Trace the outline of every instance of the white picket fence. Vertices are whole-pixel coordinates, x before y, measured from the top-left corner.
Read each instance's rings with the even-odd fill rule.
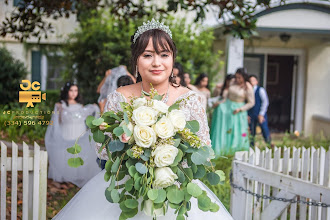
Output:
[[[34,150],[29,151],[29,146],[23,142],[23,157],[18,157],[18,147],[16,143],[12,142],[12,156],[7,158],[7,151],[8,147],[1,141],[1,191],[0,189],[1,194],[0,212],[1,220],[6,220],[6,205],[7,172],[11,171],[11,220],[17,220],[17,201],[18,179],[18,171],[22,171],[23,177],[22,183],[23,187],[22,210],[22,219],[25,220],[31,219],[36,220],[42,220],[46,219],[47,186],[47,151],[41,151],[38,144],[34,142]]]
[[[248,152],[236,152],[233,164],[233,183],[238,186],[249,190],[254,193],[280,198],[293,199],[299,199],[303,201],[312,201],[330,204],[330,150],[326,151],[323,147],[317,149],[313,147],[309,148],[298,148],[294,147],[290,148],[285,147],[281,148],[274,147],[274,150],[266,149],[260,152],[259,148],[252,149]],[[273,220],[271,219],[292,220],[330,220],[330,208],[322,207],[310,206],[300,203],[294,203],[258,198],[257,197],[242,191],[237,188],[232,187],[231,194],[231,214],[235,220]]]

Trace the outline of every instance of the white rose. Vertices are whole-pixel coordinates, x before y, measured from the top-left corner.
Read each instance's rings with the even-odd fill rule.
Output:
[[[138,98],[134,100],[133,103],[133,109],[136,109],[142,106],[145,106],[147,104],[147,100],[144,98]]]
[[[123,134],[119,136],[120,141],[124,143],[128,143],[129,139],[130,141],[131,136],[127,136],[127,134],[123,133]],[[122,121],[119,126],[123,126],[126,125],[128,129],[132,132],[133,132],[133,128],[134,128],[132,123],[130,121],[128,125],[127,125],[125,121]]]
[[[155,143],[156,139],[156,135],[153,129],[147,126],[140,125],[136,125],[134,128],[134,133],[133,131],[135,141],[137,145],[144,148],[148,148],[153,144]]]
[[[163,167],[167,166],[172,165],[178,153],[178,149],[175,147],[171,145],[167,144],[163,145],[161,145],[156,148],[152,153],[152,156],[154,156],[154,161],[157,167]]]
[[[172,123],[167,117],[164,116],[155,124],[154,129],[156,133],[159,137],[164,139],[167,138],[174,136],[174,127]]]
[[[168,116],[172,123],[175,129],[175,131],[180,131],[184,129],[186,125],[186,121],[185,116],[183,111],[175,109],[170,112]]]
[[[158,209],[153,209],[153,202],[151,200],[147,200],[144,203],[144,205],[143,209],[146,215],[154,217],[163,216],[164,216],[167,210],[167,208],[164,211],[163,207]],[[168,206],[164,206],[166,207]]]
[[[155,175],[154,188],[165,188],[174,184],[175,180],[179,177],[168,167],[164,167],[160,168],[156,168],[155,171]]]
[[[169,106],[168,105],[161,101],[155,100],[153,100],[152,108],[153,108],[159,112],[163,113],[167,113],[168,111]]]
[[[157,112],[153,109],[149,107],[145,106],[142,106],[138,108],[134,110],[133,109],[133,114],[132,118],[135,122],[136,124],[140,125],[144,125],[148,126],[153,124],[156,122],[157,118]]]

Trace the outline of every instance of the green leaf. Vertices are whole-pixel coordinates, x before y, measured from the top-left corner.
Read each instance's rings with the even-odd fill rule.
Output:
[[[112,164],[113,164],[111,160],[107,160],[106,165],[105,163],[105,168],[107,172],[111,172],[111,168]]]
[[[124,202],[123,200],[120,204],[120,209],[124,212],[129,212],[132,210],[126,206],[125,203],[126,199]]]
[[[114,173],[118,171],[120,163],[120,159],[121,158],[117,157],[111,168],[111,171]]]
[[[217,185],[220,181],[220,176],[217,174],[213,172],[209,173],[206,175],[208,180],[211,185]]]
[[[178,139],[174,139],[174,145],[172,146],[177,147],[178,147],[181,141],[181,140],[179,137]]]
[[[188,193],[196,198],[200,196],[202,194],[202,190],[197,184],[193,183],[189,182],[191,183],[188,183],[187,187],[187,191]]]
[[[111,203],[114,203],[111,197],[111,195],[112,189],[109,189],[109,186],[105,191],[105,196],[107,200]]]
[[[125,202],[125,206],[128,208],[133,209],[137,208],[139,204],[136,200],[131,199],[127,199]]]
[[[161,95],[156,95],[152,98],[159,101],[161,101],[163,97],[162,95]]]
[[[184,199],[184,192],[176,188],[169,190],[167,194],[167,196],[168,200],[172,203],[177,204],[181,203]]]
[[[124,131],[123,127],[119,126],[117,127],[113,130],[113,135],[114,133],[117,137],[121,136],[124,132]]]
[[[193,120],[191,121],[187,121],[186,125],[185,127],[189,129],[190,129],[191,132],[196,133],[199,131],[199,122],[197,120]]]
[[[185,220],[185,217],[182,215],[178,215],[176,219],[177,220]]]
[[[124,143],[123,143],[119,140],[115,140],[111,141],[108,145],[108,147],[109,151],[113,153],[114,152],[122,151],[124,149],[125,145]]]
[[[108,188],[109,191],[110,189],[110,191],[114,189],[116,185],[115,186],[116,180],[115,181],[115,176],[114,174],[111,178],[110,184]]]
[[[95,117],[90,115],[90,117],[89,115],[86,119],[86,125],[90,128],[94,128],[98,126],[93,125],[92,121],[96,118]]]
[[[166,191],[163,189],[158,189],[158,195],[156,199],[155,198],[154,203],[163,203],[165,201],[166,197]]]
[[[203,148],[198,149],[198,151],[194,152],[191,156],[191,158],[192,162],[196,165],[201,165],[208,161],[207,160],[209,156],[209,152],[206,148],[202,147]]]
[[[111,197],[114,203],[118,203],[120,200],[120,198],[119,193],[117,189],[113,189],[112,191],[111,189]]]
[[[149,157],[146,157],[146,156],[142,154],[141,156],[140,154],[140,158],[145,161],[148,161],[149,159]]]
[[[178,180],[178,181],[182,183],[185,181],[185,176],[183,172],[179,169],[177,170]]]
[[[132,131],[130,131],[126,125],[121,126],[123,127],[124,132],[127,136],[131,136],[132,135]]]
[[[191,168],[184,168],[184,173],[191,179],[193,179],[193,173]]]
[[[130,166],[128,170],[130,175],[130,176],[134,177],[134,176],[137,171],[135,167],[136,166]]]
[[[213,212],[218,212],[219,210],[219,206],[215,203],[211,203],[210,207],[210,211]]]
[[[107,183],[110,179],[111,175],[111,173],[107,172],[105,172],[104,177],[104,179]]]
[[[71,167],[76,168],[82,166],[84,164],[84,160],[83,162],[82,158],[78,157],[74,158],[72,158],[68,159],[68,165]]]
[[[134,181],[133,179],[128,179],[130,180],[126,181],[125,186],[126,191],[131,191],[133,187]]]
[[[124,120],[126,124],[129,124],[130,120],[129,122],[128,116],[126,112],[124,112]]]
[[[101,118],[94,119],[92,122],[93,125],[97,126],[101,125],[104,121],[104,119],[100,117]]]
[[[74,147],[69,147],[71,148],[67,148],[67,152],[71,154],[76,154]]]
[[[196,179],[200,179],[204,177],[206,173],[206,171],[204,165],[198,165],[197,167],[197,171],[194,175],[195,180]]]
[[[209,197],[207,195],[203,194],[199,196],[198,199],[198,205],[199,209],[201,209],[203,211],[208,211],[210,209],[211,201]]]
[[[141,177],[139,177],[135,180],[134,187],[137,191],[138,190],[141,188],[141,184],[140,183]]]
[[[180,161],[182,160],[183,152],[179,149],[178,148],[178,153],[176,157],[173,162],[174,163],[170,166],[177,166]]]
[[[226,177],[224,172],[221,170],[216,170],[215,172],[218,176],[219,174],[220,179],[220,183],[221,182],[225,181]]]
[[[149,199],[152,200],[152,201],[157,199],[158,195],[158,190],[156,189],[153,189],[149,190],[147,194]]]
[[[103,132],[99,130],[96,130],[93,134],[93,138],[95,142],[102,143],[103,143],[104,139],[105,141],[105,136]]]
[[[151,151],[148,149],[147,148],[144,152],[144,154],[146,157],[150,157],[151,155]]]
[[[110,112],[109,116],[115,119],[120,122],[123,120],[119,117],[119,116],[112,112]]]
[[[179,109],[179,104],[177,103],[172,104],[168,109],[168,112],[171,112],[172,110]]]
[[[143,174],[147,173],[148,169],[147,168],[145,165],[139,162],[135,164],[135,167],[137,171],[141,174]]]

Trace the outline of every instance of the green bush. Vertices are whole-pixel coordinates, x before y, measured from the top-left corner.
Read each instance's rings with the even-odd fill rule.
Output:
[[[0,87],[1,95],[0,104],[6,104],[15,100],[18,100],[18,92],[20,89],[19,85],[20,85],[21,80],[27,75],[27,71],[23,63],[20,61],[14,58],[6,48],[2,47],[0,47]]]

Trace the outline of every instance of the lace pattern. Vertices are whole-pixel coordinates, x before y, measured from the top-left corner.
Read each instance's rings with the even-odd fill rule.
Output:
[[[200,125],[200,129],[197,134],[202,141],[206,145],[211,146],[211,142],[210,138],[209,129],[207,121],[206,111],[202,105],[202,96],[197,93],[193,91],[190,91],[182,95],[177,98],[177,101],[183,100],[180,105],[180,109],[185,113],[187,121],[193,120],[197,120]],[[120,104],[120,102],[127,102],[126,98],[120,93],[115,91],[108,95],[107,100],[105,107],[105,111],[122,111]],[[96,150],[97,156],[101,159],[107,160],[109,159],[105,148],[99,154],[99,150],[102,144],[96,143]]]

